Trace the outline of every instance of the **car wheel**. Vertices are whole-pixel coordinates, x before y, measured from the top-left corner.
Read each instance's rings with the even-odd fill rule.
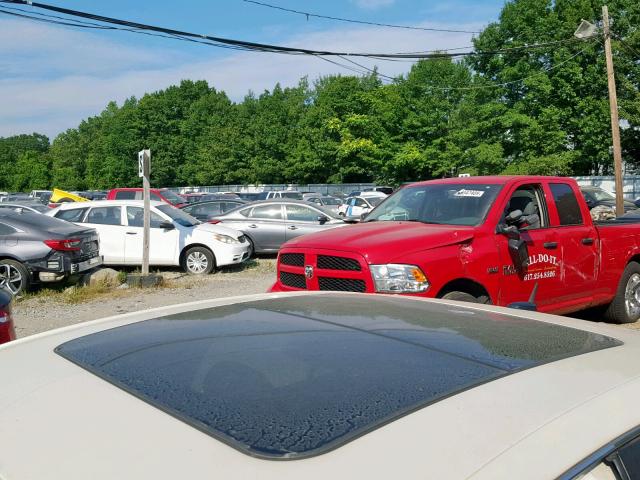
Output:
[[[24,292],[29,288],[30,282],[29,272],[23,264],[17,261],[9,259],[0,260],[0,287],[9,290],[14,295],[18,295]]]
[[[188,274],[197,275],[202,275],[211,273],[215,268],[215,259],[213,253],[208,249],[204,247],[192,247],[185,253],[183,263],[183,268]]]
[[[478,298],[468,293],[459,291],[453,291],[448,293],[441,297],[443,299],[473,303],[485,303]]]
[[[636,262],[630,262],[624,270],[614,299],[605,312],[605,317],[608,321],[619,324],[626,323],[632,323],[636,321],[640,318],[640,264]]]
[[[345,215],[345,213],[341,212],[339,212],[338,215],[342,217],[346,216]]]

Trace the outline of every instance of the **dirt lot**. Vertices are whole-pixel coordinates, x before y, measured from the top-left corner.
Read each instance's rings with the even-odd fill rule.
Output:
[[[261,258],[241,268],[226,269],[215,274],[202,277],[188,276],[177,270],[165,272],[168,278],[166,287],[150,289],[118,289],[101,292],[91,292],[92,296],[86,300],[61,293],[49,294],[45,292],[36,293],[18,301],[13,309],[17,336],[22,337],[60,327],[122,313],[126,313],[151,308],[213,298],[266,292],[275,279],[275,259]]]
[[[18,301],[14,309],[17,336],[22,337],[60,327],[122,313],[132,312],[166,305],[170,305],[206,299],[265,292],[275,279],[276,262],[274,258],[261,258],[242,267],[223,270],[215,274],[202,277],[195,277],[186,275],[177,270],[165,272],[167,279],[165,287],[154,289],[105,289],[86,293],[78,292],[49,294],[41,292]],[[600,321],[601,315],[597,312],[582,312],[572,315],[587,321]],[[622,326],[626,328],[640,329],[640,321],[636,323]]]

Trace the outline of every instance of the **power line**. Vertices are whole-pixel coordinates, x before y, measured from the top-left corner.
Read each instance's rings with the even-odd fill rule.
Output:
[[[593,43],[593,40],[587,47],[575,54],[560,62],[553,65],[548,68],[525,77],[516,80],[495,84],[464,87],[425,87],[425,89],[432,90],[448,91],[452,90],[478,90],[499,88],[523,82],[530,79],[549,72],[565,64],[584,53]]]
[[[401,25],[382,23],[352,19],[324,15],[290,9],[275,5],[265,3],[254,0],[242,0],[244,2],[296,14],[305,16],[307,20],[311,17],[337,21],[360,24],[393,28],[414,30],[440,32],[451,33],[466,33],[475,34],[482,33],[479,31],[458,30],[452,29],[444,29],[421,27]]]
[[[390,53],[339,52],[273,45],[198,34],[108,17],[26,0],[0,0],[0,3],[24,5],[57,12],[66,15],[88,19],[108,24],[108,27],[101,26],[106,29],[122,30],[149,35],[164,36],[185,41],[200,43],[221,48],[227,48],[272,53],[309,55],[316,56],[363,57],[387,61],[400,59],[411,60],[443,58],[453,58],[474,55],[493,55],[507,53],[512,50],[501,50],[482,52],[471,52],[448,53],[444,50],[434,51],[427,53]],[[62,24],[69,26],[84,28],[101,28],[99,24],[85,22],[81,25],[72,22],[80,22],[75,19]],[[574,40],[563,40],[544,44],[515,47],[511,49],[530,49],[542,47],[552,44],[566,42]],[[41,20],[22,14],[21,16],[35,20]],[[11,14],[4,10],[2,13]]]

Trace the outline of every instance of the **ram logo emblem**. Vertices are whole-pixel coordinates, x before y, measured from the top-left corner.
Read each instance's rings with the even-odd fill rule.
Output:
[[[305,274],[306,278],[311,279],[313,278],[314,274],[314,270],[313,266],[309,265],[305,266]]]

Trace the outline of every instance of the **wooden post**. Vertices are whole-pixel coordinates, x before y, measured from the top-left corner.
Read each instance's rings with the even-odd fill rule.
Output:
[[[142,163],[140,171],[141,170],[143,181],[143,208],[144,212],[143,221],[143,244],[142,267],[142,275],[148,275],[149,273],[150,224],[150,150],[147,149],[139,152],[139,159]]]
[[[616,215],[620,216],[624,214],[623,192],[622,163],[619,124],[617,99],[613,60],[612,56],[609,18],[606,4],[602,9],[605,49],[607,72],[611,122],[613,149],[615,179],[616,209]]]

